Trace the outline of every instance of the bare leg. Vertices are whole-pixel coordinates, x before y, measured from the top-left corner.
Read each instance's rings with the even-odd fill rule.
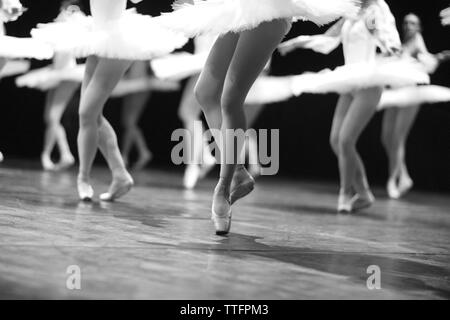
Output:
[[[126,194],[130,190],[133,185],[133,179],[127,170],[119,149],[117,137],[114,130],[108,121],[102,116],[100,120],[99,135],[99,147],[103,155],[106,159],[112,174],[112,180],[108,192],[100,195],[100,199],[104,201],[112,201]]]
[[[257,138],[251,135],[248,140],[247,150],[248,154],[249,164],[249,170],[250,174],[254,177],[258,177],[261,173],[261,167],[259,161],[258,147],[258,143]],[[248,126],[248,127],[252,127],[263,110],[265,105],[246,105],[245,110]]]
[[[199,101],[202,106],[211,128],[218,128],[220,124],[220,117],[213,103],[217,103],[217,94],[221,92],[220,104],[222,116],[222,136],[225,143],[221,151],[221,168],[220,179],[215,191],[213,203],[213,215],[224,219],[231,217],[230,202],[230,190],[233,177],[242,146],[235,148],[233,139],[227,139],[225,131],[241,129],[245,130],[247,126],[243,106],[248,92],[276,48],[288,30],[290,24],[285,20],[278,20],[262,24],[255,29],[241,33],[236,41],[235,35],[228,35],[221,39],[230,41],[235,47],[235,51],[230,61],[230,46],[223,49],[228,50],[221,59],[214,59],[215,55],[219,56],[223,53],[215,51],[220,48],[221,41],[220,38],[214,47],[198,83],[206,86],[210,77],[213,87],[205,90],[213,94],[208,106],[208,100],[199,95]],[[221,234],[229,232],[229,222],[222,225],[216,225],[217,232]],[[231,163],[227,163],[228,151],[233,151],[235,158]],[[229,67],[225,64],[224,62],[229,62]],[[221,77],[226,73],[225,78]],[[215,111],[215,115],[210,113]]]
[[[339,133],[338,149],[339,153],[339,165],[341,180],[341,194],[343,197],[350,198],[353,196],[355,181],[357,178],[357,171],[360,164],[360,158],[356,149],[356,144],[362,132],[376,112],[376,108],[381,97],[382,89],[376,88],[370,89],[362,90],[355,94],[354,98],[346,114]],[[363,185],[365,181],[359,181],[359,184]]]
[[[198,135],[195,129],[195,124],[201,123],[200,115],[201,111],[201,107],[197,101],[194,94],[194,87],[199,77],[192,77],[188,82],[184,90],[182,99],[178,113],[179,117],[183,123],[185,129],[189,131],[193,140],[191,145],[191,139],[187,139],[187,148],[189,163],[187,164],[183,180],[183,184],[185,188],[190,189],[194,188],[199,180],[208,174],[215,164],[215,160],[212,156],[207,141],[203,139],[203,134]],[[203,133],[203,124],[201,128]]]
[[[63,83],[49,94],[50,101],[46,106],[45,116],[47,125],[47,128],[45,136],[43,156],[43,162],[45,158],[50,159],[50,154],[56,141],[58,144],[61,159],[57,169],[63,169],[74,164],[74,158],[69,147],[65,130],[61,123],[61,119],[69,102],[78,86],[76,83]]]
[[[55,93],[55,88],[47,92],[46,97],[44,112],[44,121],[46,125],[46,130],[44,136],[44,143],[43,150],[41,154],[41,163],[44,169],[49,171],[56,170],[56,166],[51,159],[51,153],[56,143],[57,137],[57,125],[59,124],[60,118],[58,116],[58,112],[54,112],[52,107]],[[55,121],[58,124],[54,125]]]
[[[7,61],[5,58],[0,58],[0,71],[2,70],[5,65],[6,65]],[[4,159],[4,157],[2,153],[0,151],[0,161],[1,163]]]
[[[398,177],[401,171],[397,167],[397,161],[395,149],[393,147],[393,138],[398,115],[399,115],[399,109],[395,108],[391,108],[384,111],[382,126],[382,143],[385,149],[388,158],[389,176],[387,184],[387,192],[390,198],[399,198],[400,194],[398,188]]]
[[[398,110],[386,110],[383,120],[383,141],[389,160],[389,172],[390,176],[388,182],[388,193],[391,198],[399,198],[413,186],[413,182],[408,172],[405,159],[406,149],[406,144],[408,136],[420,109],[420,106],[413,106],[409,108]]]
[[[78,137],[78,145],[80,161],[79,175],[78,176],[79,185],[89,185],[90,175],[93,163],[99,144],[99,138],[100,126],[106,124],[101,116],[104,106],[112,91],[130,64],[128,61],[104,59],[99,59],[95,57],[88,57],[86,75],[83,84],[80,105],[80,129]],[[102,130],[109,139],[101,135],[104,147],[108,147],[113,149],[117,147],[117,152],[110,150],[104,150],[109,165],[114,168],[118,165],[123,164],[117,144],[107,142],[117,141],[116,136],[111,136],[111,131],[107,130]]]
[[[6,65],[7,61],[7,59],[3,58],[0,57],[0,71],[2,71],[3,67]]]
[[[343,122],[346,116],[350,106],[353,101],[353,95],[347,94],[341,96],[339,100],[336,108],[331,132],[330,137],[330,144],[333,150],[337,157],[339,157],[339,137],[342,127]],[[355,192],[363,195],[369,192],[369,187],[367,178],[364,166],[359,154],[357,154],[357,163],[355,177],[353,184],[354,189]]]
[[[134,167],[135,170],[143,169],[152,158],[151,152],[147,146],[143,133],[138,124],[141,116],[147,105],[147,103],[151,96],[151,92],[147,91],[127,96],[123,99],[122,114],[122,124],[124,128],[124,134],[122,142],[122,150],[125,162],[127,165],[129,162],[129,156],[133,145],[137,146],[138,156],[138,160]],[[134,62],[130,70],[128,76],[131,78],[147,77],[146,62]]]

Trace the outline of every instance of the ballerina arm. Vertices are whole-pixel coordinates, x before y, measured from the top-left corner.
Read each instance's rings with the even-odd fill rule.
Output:
[[[424,66],[426,70],[429,74],[433,74],[440,65],[442,63],[450,59],[450,51],[443,51],[439,53],[435,54],[430,53],[428,50],[423,38],[420,34],[415,42],[417,55],[417,60]]]
[[[298,48],[310,49],[316,52],[324,54],[328,54],[334,50],[340,45],[341,41],[341,33],[343,25],[346,20],[342,19],[337,22],[322,35],[304,36],[300,36],[285,42],[281,44],[278,48],[279,52],[284,55]]]

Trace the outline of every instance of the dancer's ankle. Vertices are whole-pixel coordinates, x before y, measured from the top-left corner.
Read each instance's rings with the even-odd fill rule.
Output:
[[[78,184],[79,183],[88,183],[88,185],[90,181],[90,177],[89,174],[83,173],[79,173],[77,177]]]
[[[227,180],[227,179],[221,177],[214,191],[215,195],[219,195],[227,197],[229,197],[230,191],[230,184]]]

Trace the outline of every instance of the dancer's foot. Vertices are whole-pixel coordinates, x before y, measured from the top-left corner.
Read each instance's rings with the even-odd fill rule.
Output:
[[[237,165],[233,178],[231,186],[230,202],[233,204],[240,199],[241,199],[249,194],[254,190],[255,182],[254,178],[250,174],[243,165]]]
[[[145,169],[145,168],[149,162],[150,163],[153,158],[153,157],[152,153],[148,152],[144,152],[139,158],[132,168],[133,171],[139,171]]]
[[[57,166],[57,167],[59,170],[63,170],[67,169],[71,167],[75,164],[75,158],[71,154],[69,155],[65,155],[61,156],[61,159]]]
[[[220,181],[219,184],[216,188],[213,196],[212,213],[212,219],[216,231],[216,235],[225,235],[229,233],[231,226],[232,211],[230,202],[229,201],[229,196],[225,190],[225,187],[220,185]]]
[[[412,188],[414,186],[414,182],[413,181],[408,175],[402,175],[399,179],[398,189],[401,197],[408,193]]]
[[[92,201],[92,199],[94,195],[94,191],[92,187],[89,182],[83,179],[78,178],[77,183],[77,187],[78,191],[79,199],[83,201]]]
[[[196,164],[188,164],[185,170],[183,181],[183,184],[185,188],[190,190],[194,188],[195,188],[196,185],[200,176],[201,171],[200,167]]]
[[[340,192],[339,196],[338,203],[337,211],[340,213],[351,213],[353,210],[353,205],[356,200],[358,196],[356,195],[350,195],[343,192]]]
[[[53,171],[57,170],[57,166],[53,163],[49,155],[45,154],[42,154],[41,157],[41,163],[44,169],[44,170],[49,171]]]
[[[354,200],[352,207],[353,211],[357,211],[365,209],[370,207],[374,204],[375,200],[375,198],[373,194],[370,190],[366,190],[363,192],[359,192]]]
[[[4,158],[3,154],[2,153],[1,151],[0,154],[0,163],[3,162]]]
[[[388,181],[387,186],[387,190],[388,196],[392,199],[398,199],[402,196],[401,195],[400,191],[397,185],[397,181],[396,177],[391,177]]]
[[[112,202],[128,193],[134,185],[134,181],[129,173],[123,173],[123,174],[115,176],[109,188],[108,192],[104,193],[100,195],[100,200],[105,201]]]

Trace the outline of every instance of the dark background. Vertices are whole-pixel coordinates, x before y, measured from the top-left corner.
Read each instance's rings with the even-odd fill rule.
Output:
[[[255,127],[281,129],[281,145],[280,176],[298,179],[338,180],[337,162],[329,147],[328,138],[332,117],[337,99],[337,95],[318,96],[307,95],[279,104],[266,106]],[[422,108],[408,141],[407,158],[410,172],[418,188],[424,190],[446,192],[450,191],[450,104],[441,104]],[[0,149],[8,158],[15,157],[38,160],[41,151],[44,126],[42,119],[45,94],[39,91],[16,88],[12,78],[0,81],[1,103],[0,132]],[[176,114],[181,96],[181,92],[176,94],[154,93],[141,122],[149,145],[155,156],[153,166],[171,167],[170,152],[174,144],[170,141],[171,131],[182,126]],[[413,1],[399,0],[387,0],[399,24],[403,16],[411,11],[418,14],[423,22],[423,35],[430,51],[435,52],[450,48],[450,29],[440,26],[439,11],[449,5],[448,0]],[[316,71],[328,67],[334,67],[343,63],[342,51],[338,50],[329,56],[325,56],[307,51],[300,50],[282,58],[275,52],[271,74],[278,75],[296,74],[306,71]],[[384,185],[387,178],[387,159],[380,143],[381,112],[374,118],[360,140],[359,148],[367,167],[369,178],[372,184]],[[22,0],[23,5],[30,8],[18,22],[9,23],[6,27],[9,35],[25,37],[36,23],[51,21],[58,14],[59,0]],[[63,119],[73,151],[76,152],[76,135],[78,126],[77,113],[78,96],[75,96]],[[153,0],[138,4],[139,12],[156,15],[160,12],[170,10],[171,0]],[[105,113],[121,136],[120,118],[121,100],[113,100],[108,103]],[[301,34],[313,34],[325,31],[310,23],[297,23],[289,33],[288,38]],[[441,66],[431,80],[435,84],[450,86],[450,63]],[[33,68],[43,66],[49,62],[33,61]],[[191,42],[185,49],[192,50]]]

